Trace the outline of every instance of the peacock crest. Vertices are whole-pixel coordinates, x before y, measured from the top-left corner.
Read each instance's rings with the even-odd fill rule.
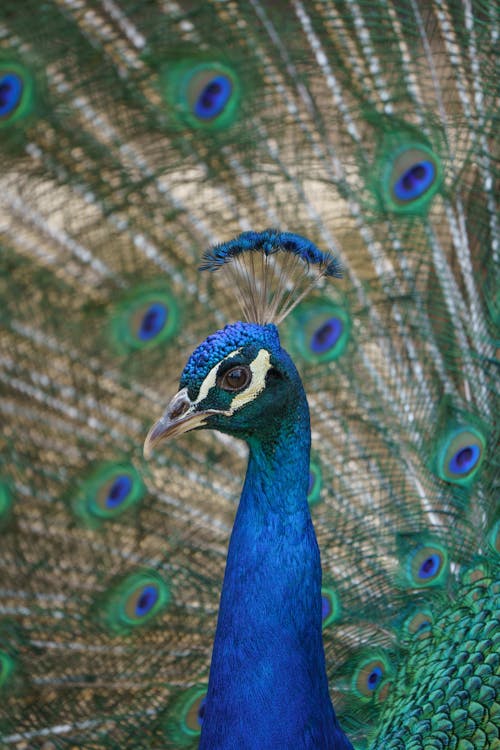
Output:
[[[262,325],[272,323],[279,325],[288,315],[325,276],[341,277],[340,265],[330,253],[321,251],[308,239],[292,233],[267,230],[263,232],[246,232],[227,242],[217,245],[204,253],[201,270],[217,271],[225,276],[222,283],[234,289],[244,320]]]

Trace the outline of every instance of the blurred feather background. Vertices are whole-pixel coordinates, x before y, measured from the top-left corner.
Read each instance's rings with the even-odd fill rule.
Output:
[[[0,10],[0,419],[0,740],[5,748],[196,748],[227,544],[245,467],[245,447],[217,434],[194,434],[145,465],[141,447],[151,421],[177,388],[177,378],[190,351],[208,333],[237,318],[233,289],[197,272],[203,250],[246,230],[274,227],[301,233],[340,258],[345,280],[327,285],[298,307],[282,327],[281,336],[298,366],[309,398],[313,433],[310,502],[324,567],[324,637],[333,703],[356,748],[498,748],[498,568],[500,547],[498,493],[498,87],[499,5],[478,0],[307,2],[51,0],[3,0]]]

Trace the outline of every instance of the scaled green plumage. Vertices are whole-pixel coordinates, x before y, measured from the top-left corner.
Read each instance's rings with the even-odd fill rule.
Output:
[[[318,290],[292,312],[279,331],[301,374],[311,411],[313,453],[309,501],[323,562],[323,631],[331,696],[341,724],[358,750],[498,749],[500,745],[498,427],[498,239],[497,52],[500,18],[499,3],[478,0],[282,2],[239,1],[175,2],[2,0],[0,21],[0,746],[17,750],[196,748],[228,540],[247,455],[241,445],[217,434],[195,433],[146,464],[141,453],[145,434],[160,405],[176,390],[178,373],[198,342],[238,316],[234,287],[197,270],[204,250],[246,231],[273,227],[303,235],[341,259],[345,280]],[[126,601],[135,594],[140,624],[127,614]]]

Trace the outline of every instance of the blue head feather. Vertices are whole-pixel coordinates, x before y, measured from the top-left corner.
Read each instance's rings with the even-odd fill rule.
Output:
[[[243,253],[254,252],[260,252],[267,256],[272,255],[280,251],[288,252],[301,258],[307,265],[311,264],[323,267],[323,275],[341,278],[341,268],[337,260],[328,252],[321,251],[316,245],[303,236],[289,232],[281,232],[275,229],[268,229],[261,232],[248,231],[227,242],[216,245],[204,253],[203,260],[200,270],[207,270],[214,271]]]
[[[209,370],[233,351],[249,345],[262,347],[276,353],[281,349],[278,329],[272,323],[264,326],[251,323],[238,322],[227,325],[222,329],[208,336],[195,350],[191,355],[182,373],[179,386],[188,388],[189,395],[193,398],[198,391],[205,376]]]

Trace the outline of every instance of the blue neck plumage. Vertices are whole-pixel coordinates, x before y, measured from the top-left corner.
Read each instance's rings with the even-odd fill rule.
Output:
[[[230,542],[213,654],[200,750],[228,750],[240,747],[253,750],[308,749],[337,750],[351,747],[337,726],[328,691],[321,631],[321,570],[319,552],[307,503],[310,444],[309,412],[304,392],[302,386],[292,408],[279,423],[268,425],[265,439],[249,438],[250,454],[246,478]]]

